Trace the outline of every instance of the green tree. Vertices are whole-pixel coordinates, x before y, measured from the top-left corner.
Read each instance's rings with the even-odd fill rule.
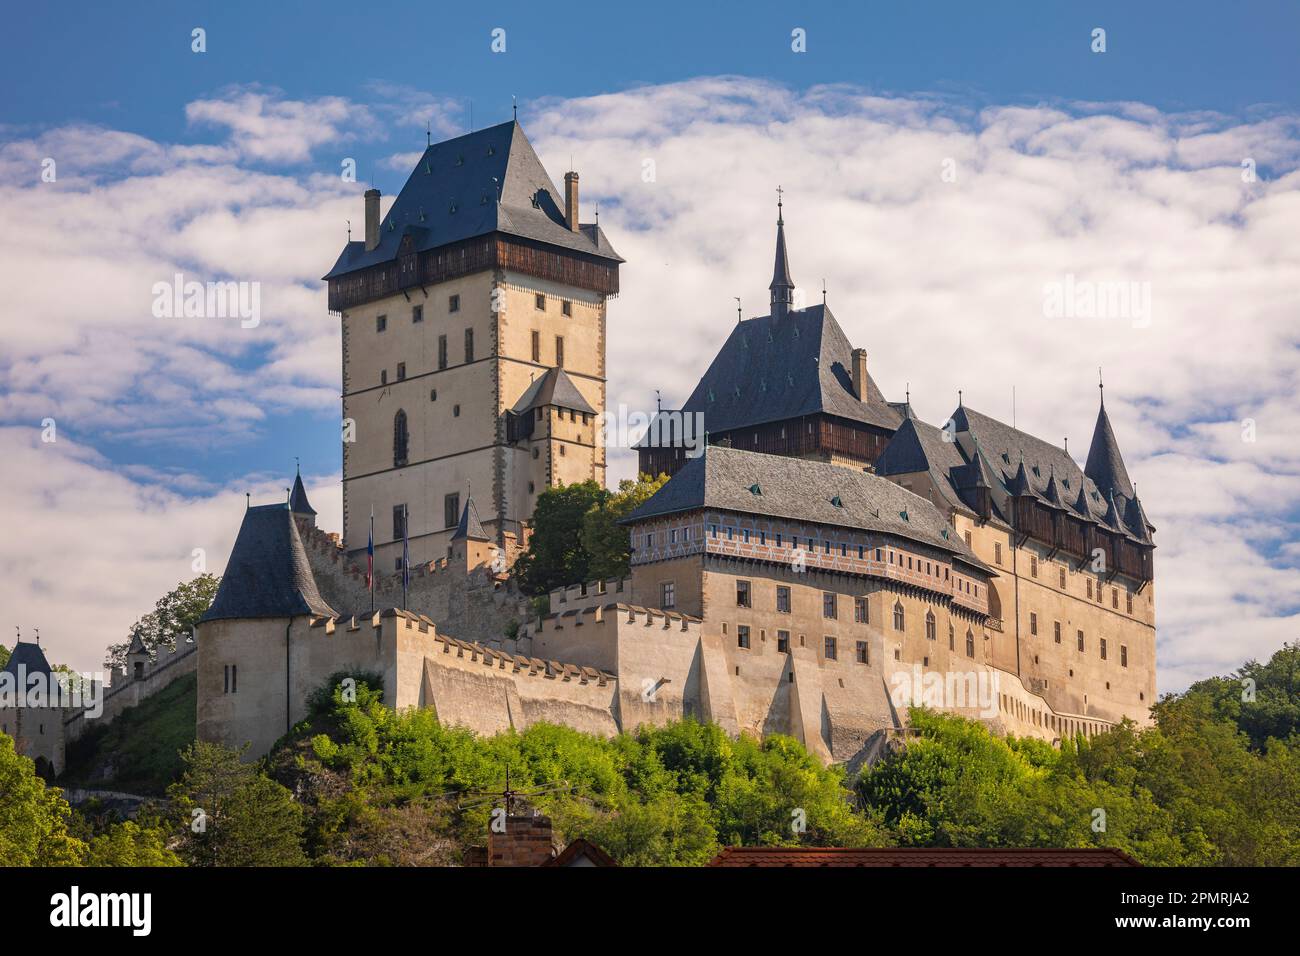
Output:
[[[69,833],[69,823],[73,812],[59,789],[49,787],[37,775],[32,760],[16,753],[13,739],[0,733],[0,866],[64,866],[80,864],[86,852],[86,844]]]
[[[138,628],[144,645],[153,655],[159,647],[169,648],[191,636],[192,630],[210,606],[216,594],[220,579],[212,574],[204,573],[189,581],[182,582],[157,601],[155,609],[139,619],[131,629],[132,635]],[[110,645],[106,652],[105,666],[110,670],[125,665],[130,642],[129,635],[126,642]]]
[[[547,488],[538,497],[532,519],[532,532],[528,548],[515,563],[514,573],[521,589],[528,595],[543,595],[555,588],[577,583],[584,583],[590,578],[591,557],[581,542],[581,531],[584,517],[589,510],[604,504],[611,494],[592,479],[584,482]]]
[[[598,506],[587,511],[583,518],[580,538],[582,546],[589,556],[589,575],[594,579],[624,578],[630,571],[629,530],[619,522],[658,491],[668,480],[666,473],[655,478],[642,473],[636,480],[625,479],[620,482],[619,489]]]
[[[180,753],[186,768],[181,778],[167,790],[182,824],[179,856],[192,866],[299,866],[307,862],[302,850],[303,810],[288,790],[240,759],[243,753],[217,744],[197,741]]]
[[[1286,740],[1300,731],[1300,642],[1286,643],[1265,665],[1251,659],[1232,676],[1210,678],[1191,685],[1183,696],[1187,698],[1202,696],[1211,701],[1211,712],[1217,718],[1232,720],[1246,735],[1255,749],[1263,749],[1268,739]]]

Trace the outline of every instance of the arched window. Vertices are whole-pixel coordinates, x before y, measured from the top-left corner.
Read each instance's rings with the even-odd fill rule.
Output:
[[[966,635],[966,652],[968,657],[973,658],[975,655],[975,647],[974,636],[971,630],[968,628]]]
[[[932,611],[928,609],[926,617],[926,638],[931,641],[936,640],[936,620]]]
[[[893,622],[895,630],[903,631],[905,622],[903,606],[897,600],[893,609]]]
[[[409,434],[407,416],[404,410],[397,410],[394,420],[393,457],[393,467],[401,467],[406,465],[408,461],[409,441]]]
[[[955,631],[953,626],[950,621],[949,628],[949,647],[950,651],[955,651]]]

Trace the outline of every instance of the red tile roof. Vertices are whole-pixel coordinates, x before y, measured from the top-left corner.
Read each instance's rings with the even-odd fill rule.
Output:
[[[891,848],[732,847],[724,849],[709,865],[721,867],[1134,867],[1142,865],[1123,851],[1111,848],[1058,849],[1054,848],[1001,849],[997,848]]]

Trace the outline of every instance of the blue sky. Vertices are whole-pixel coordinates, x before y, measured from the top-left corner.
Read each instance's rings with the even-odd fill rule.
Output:
[[[922,417],[941,423],[962,387],[971,406],[1008,419],[1015,385],[1020,425],[1083,456],[1096,412],[1095,368],[1107,367],[1107,406],[1159,537],[1162,686],[1174,686],[1267,652],[1300,630],[1300,461],[1289,437],[1298,433],[1300,270],[1294,240],[1300,220],[1300,5],[1292,3],[1022,3],[693,4],[81,3],[13,7],[0,46],[0,255],[12,318],[0,327],[0,446],[15,489],[3,506],[25,533],[0,545],[0,600],[21,623],[36,624],[59,606],[83,667],[188,570],[195,546],[223,564],[246,489],[263,501],[278,496],[299,455],[325,526],[338,528],[338,319],[327,314],[320,276],[331,266],[370,182],[391,197],[403,183],[431,123],[436,137],[491,124],[508,119],[514,94],[526,129],[556,180],[572,159],[614,245],[628,260],[610,318],[610,402],[648,409],[658,387],[668,403],[684,398],[734,321],[733,294],[762,303],[771,259],[772,188],[783,183],[794,278],[811,290],[827,279],[833,308],[890,399],[909,389]],[[150,319],[148,287],[176,271],[261,282],[266,320],[257,330]],[[1051,326],[1043,321],[1042,288],[1066,275],[1149,283],[1156,309],[1152,325]],[[46,447],[31,437],[46,416],[57,419],[62,443]],[[343,158],[357,160],[358,183],[339,181]],[[206,29],[207,53],[191,53],[192,28]],[[58,160],[57,183],[40,181],[43,159]],[[962,175],[941,186],[937,170],[951,159]],[[792,29],[807,30],[807,53],[791,52]],[[491,52],[491,30],[506,29],[506,53]],[[1093,28],[1106,29],[1106,53],[1090,51]],[[623,453],[610,455],[615,479],[632,467]],[[639,175],[647,157],[659,164],[653,187]],[[1244,421],[1258,422],[1259,441],[1242,441]]]

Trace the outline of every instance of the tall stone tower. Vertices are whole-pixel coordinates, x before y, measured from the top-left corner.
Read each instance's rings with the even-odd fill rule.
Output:
[[[619,258],[597,225],[580,223],[577,172],[566,173],[564,195],[556,189],[518,123],[512,121],[427,147],[389,211],[381,219],[379,191],[365,193],[365,239],[349,242],[326,278],[330,309],[342,322],[344,547],[353,552],[365,549],[373,510],[377,570],[390,571],[401,561],[404,521],[413,564],[446,557],[465,505],[473,494],[485,534],[512,560],[525,539],[536,496],[550,484],[605,477],[605,452],[598,442],[598,416],[606,406],[606,299],[618,293]]]

